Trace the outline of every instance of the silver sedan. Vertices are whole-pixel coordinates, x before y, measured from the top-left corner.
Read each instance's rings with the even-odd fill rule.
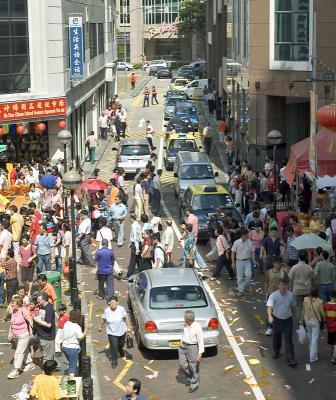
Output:
[[[216,309],[207,292],[200,278],[194,269],[184,268],[161,268],[163,269],[147,270],[142,272],[130,280],[128,306],[134,315],[137,326],[137,339],[139,348],[155,349],[159,350],[176,349],[179,345],[183,333],[184,323],[184,312],[188,309],[195,311],[196,321],[202,325],[205,347],[211,347],[215,349],[219,342],[219,327]]]

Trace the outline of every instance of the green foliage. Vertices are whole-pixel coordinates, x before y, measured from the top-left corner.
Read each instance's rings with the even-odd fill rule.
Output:
[[[139,63],[134,63],[133,65],[134,69],[141,69],[143,67],[143,63],[141,62],[137,62]]]
[[[206,0],[184,0],[180,3],[179,14],[179,20],[180,18],[179,27],[179,34],[195,33],[198,37],[205,38],[206,28]]]

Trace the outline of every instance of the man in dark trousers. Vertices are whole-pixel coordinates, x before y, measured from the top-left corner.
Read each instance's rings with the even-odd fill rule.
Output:
[[[149,100],[150,92],[148,87],[145,87],[144,92],[144,96],[143,107],[147,106],[148,108],[149,106]]]
[[[112,249],[107,248],[109,244],[107,239],[103,239],[101,243],[103,247],[96,252],[96,260],[98,265],[98,269],[97,273],[98,277],[98,299],[102,300],[106,297],[105,294],[104,285],[106,281],[106,283],[108,294],[108,298],[114,297],[114,291],[113,268],[115,257]]]
[[[135,273],[135,267],[137,266],[139,271],[140,259],[140,241],[142,237],[141,228],[140,224],[137,221],[136,215],[134,214],[130,214],[131,226],[130,238],[130,242],[129,247],[131,251],[130,259],[128,268],[127,277],[128,278]]]
[[[294,367],[297,365],[294,354],[294,349],[292,337],[293,333],[293,317],[295,306],[295,302],[293,294],[288,289],[288,278],[279,279],[279,289],[271,294],[267,302],[267,310],[268,322],[273,326],[273,347],[274,353],[273,358],[279,358],[281,346],[282,336],[284,333],[285,338],[287,358],[287,362],[288,366]]]

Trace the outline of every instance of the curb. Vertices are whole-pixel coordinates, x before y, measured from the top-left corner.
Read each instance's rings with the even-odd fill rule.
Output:
[[[130,97],[133,98],[138,96],[140,92],[154,77],[152,76],[147,76],[141,83],[138,89],[137,86],[134,91],[134,92],[131,93]]]

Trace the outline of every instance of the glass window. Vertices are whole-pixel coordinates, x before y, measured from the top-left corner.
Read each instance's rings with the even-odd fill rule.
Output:
[[[98,54],[103,54],[104,52],[104,24],[102,23],[98,23]]]
[[[12,41],[11,45],[12,47],[12,54],[17,55],[23,55],[28,54],[28,39],[26,38],[13,38]]]
[[[13,73],[17,73],[24,74],[29,73],[29,64],[26,56],[16,56],[12,58],[13,62]]]
[[[183,165],[180,170],[180,176],[178,176],[182,179],[190,179],[194,180],[201,179],[210,179],[214,178],[214,176],[212,168],[210,164],[193,164],[189,165]]]
[[[0,38],[0,55],[10,55],[10,41],[7,39]]]
[[[0,57],[0,75],[3,74],[7,74],[11,73],[11,57],[9,56],[4,56]]]
[[[120,153],[121,156],[141,156],[150,155],[150,150],[148,145],[126,145],[122,146]]]
[[[17,20],[12,20],[12,27],[11,25],[12,32],[11,32],[13,36],[27,36],[28,27],[27,26],[27,21]]]
[[[215,211],[218,208],[227,208],[234,207],[233,203],[229,195],[223,194],[202,194],[200,195],[194,195],[192,203],[192,207],[194,211],[199,210]]]
[[[3,36],[9,36],[10,32],[9,27],[9,22],[7,19],[6,21],[0,20],[0,37]]]
[[[91,59],[95,58],[98,54],[97,41],[97,24],[94,23],[90,23],[89,26],[90,44],[90,59]]]
[[[174,286],[156,287],[151,289],[150,292],[149,307],[152,309],[156,309],[195,308],[207,307],[208,304],[206,298],[205,294],[203,290],[200,286],[184,285],[182,286]]]
[[[275,0],[275,60],[280,61],[309,61],[309,0]]]
[[[6,0],[4,1],[0,1],[0,18],[8,18],[8,1]]]
[[[176,149],[184,151],[189,151],[197,149],[196,143],[195,140],[179,139],[172,139],[169,144],[169,149]]]

